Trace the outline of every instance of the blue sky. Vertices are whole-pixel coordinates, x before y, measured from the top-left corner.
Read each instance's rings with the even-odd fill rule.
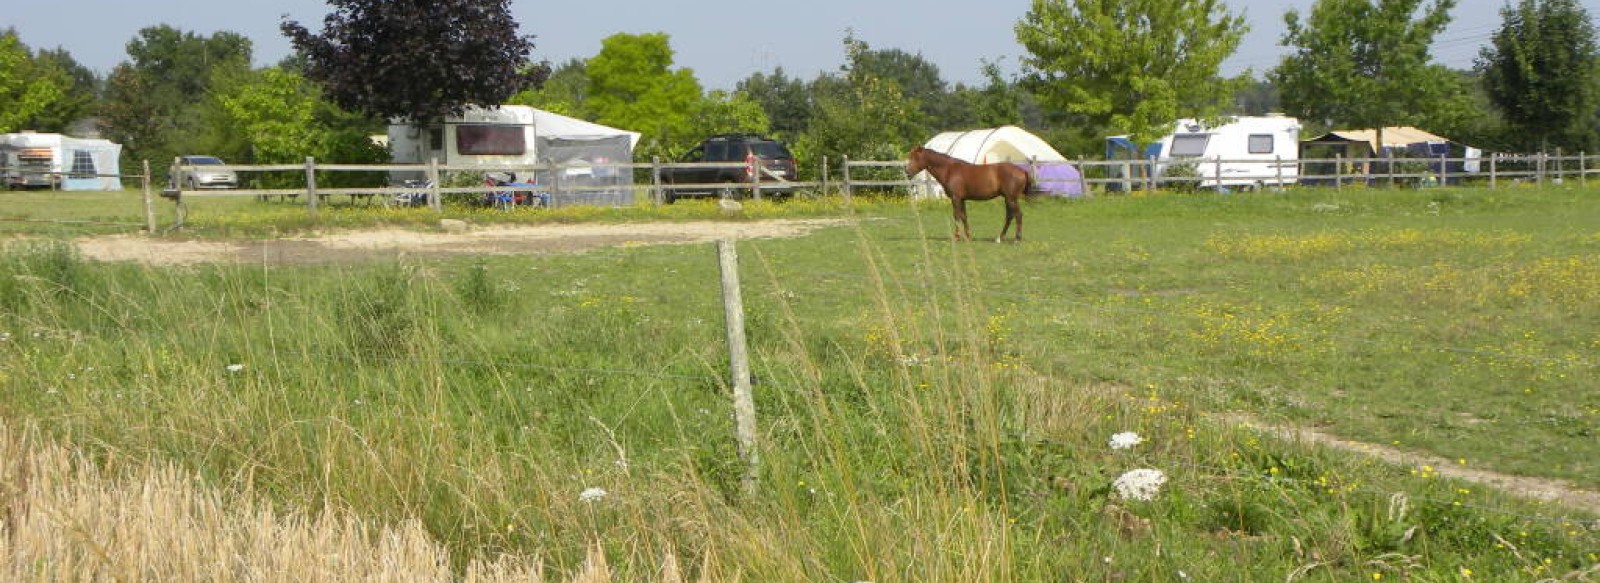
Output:
[[[602,39],[612,34],[664,32],[670,35],[678,66],[692,69],[705,87],[726,89],[751,74],[781,67],[792,76],[810,79],[820,72],[836,71],[843,61],[842,41],[848,28],[873,48],[894,48],[921,55],[939,67],[946,81],[979,83],[982,60],[997,61],[1008,74],[1017,71],[1021,49],[1012,30],[1032,5],[1029,0],[814,0],[758,3],[715,0],[641,0],[537,2],[512,0],[512,9],[524,33],[537,35],[535,58],[558,62],[597,54]],[[58,0],[50,2],[14,1],[0,11],[0,28],[13,27],[31,48],[66,48],[76,59],[103,74],[126,58],[125,46],[142,27],[165,24],[204,35],[227,29],[253,39],[257,64],[271,64],[289,53],[289,45],[277,30],[284,14],[317,31],[329,7],[321,0]],[[1313,0],[1225,0],[1233,12],[1244,14],[1251,27],[1238,53],[1224,65],[1224,73],[1234,74],[1249,66],[1259,73],[1273,66],[1283,51],[1276,44],[1283,31],[1282,14],[1291,7],[1307,14]],[[1498,25],[1504,0],[1458,0],[1452,26],[1436,39],[1435,59],[1452,67],[1466,68]],[[1581,0],[1591,16],[1600,16],[1600,0]]]

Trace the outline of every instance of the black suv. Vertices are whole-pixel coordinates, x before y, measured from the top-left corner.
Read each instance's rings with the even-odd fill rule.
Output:
[[[783,142],[753,134],[722,134],[709,137],[682,157],[680,163],[706,163],[706,166],[679,167],[665,167],[660,170],[661,181],[666,185],[665,201],[670,203],[679,198],[699,196],[712,196],[731,198],[748,195],[759,169],[761,193],[785,196],[792,194],[795,187],[789,183],[797,179],[796,159]],[[723,163],[728,165],[714,167],[708,163]]]

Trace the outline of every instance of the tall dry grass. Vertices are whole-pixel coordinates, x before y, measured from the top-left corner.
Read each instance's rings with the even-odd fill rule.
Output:
[[[504,554],[491,561],[474,560],[458,573],[450,567],[449,550],[432,538],[418,521],[408,520],[395,524],[373,524],[337,508],[283,510],[258,500],[248,493],[220,490],[173,466],[114,459],[92,460],[48,439],[34,426],[15,427],[0,419],[0,578],[9,581],[79,581],[340,582],[344,581],[409,583],[457,581],[480,583],[545,581],[544,569],[538,557]],[[601,583],[614,580],[604,554],[596,545],[570,582]],[[683,581],[675,555],[668,553],[661,563],[660,582]]]

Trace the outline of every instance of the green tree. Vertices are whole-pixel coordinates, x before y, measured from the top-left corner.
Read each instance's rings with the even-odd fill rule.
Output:
[[[381,121],[344,112],[322,98],[317,87],[295,71],[281,68],[270,68],[235,76],[212,93],[210,105],[215,113],[210,125],[216,137],[237,142],[217,142],[209,151],[222,153],[241,163],[300,163],[307,157],[342,163],[382,162],[388,160],[387,152],[371,142],[368,135],[382,129]],[[330,173],[329,179],[351,179],[356,177],[349,173]],[[331,186],[340,186],[338,182],[324,182]]]
[[[811,112],[810,91],[805,82],[798,78],[789,78],[780,66],[770,74],[755,73],[737,83],[735,91],[746,96],[760,104],[770,122],[771,130],[786,139],[792,140],[807,128]]]
[[[692,120],[692,125],[707,135],[722,133],[743,133],[766,134],[770,131],[769,120],[761,105],[746,95],[719,90],[711,92],[702,99]]]
[[[131,61],[142,76],[157,82],[155,88],[161,101],[172,103],[192,103],[200,101],[210,87],[212,72],[221,69],[248,69],[252,58],[252,41],[237,33],[222,30],[208,37],[164,25],[142,28],[136,37],[127,44],[126,49]]]
[[[194,153],[203,140],[204,129],[202,103],[207,99],[214,76],[248,71],[251,59],[251,42],[240,34],[223,31],[208,37],[162,25],[143,29],[126,45],[130,61],[119,64],[108,77],[100,113],[102,127],[107,137],[124,145],[124,160],[131,163],[143,159],[166,161],[179,154]]]
[[[1280,98],[1277,88],[1271,83],[1264,80],[1258,80],[1247,74],[1240,77],[1239,89],[1234,93],[1231,113],[1258,116],[1280,111]]]
[[[50,79],[65,86],[61,96],[48,107],[33,117],[24,126],[42,131],[64,133],[70,131],[74,123],[94,115],[99,106],[102,81],[92,70],[76,61],[65,49],[58,48],[53,50],[39,50],[34,59],[39,76]]]
[[[588,104],[598,123],[641,132],[645,137],[641,151],[634,154],[636,158],[646,159],[651,156],[671,156],[702,137],[703,132],[692,124],[702,101],[702,89],[692,71],[685,68],[673,69],[673,54],[668,35],[661,33],[635,34],[619,33],[603,39],[601,51],[586,63],[589,85]]]
[[[508,99],[506,104],[526,105],[572,117],[584,119],[593,119],[593,114],[588,105],[589,82],[584,59],[573,58],[554,69],[539,88],[526,88]]]
[[[917,102],[904,96],[900,84],[877,76],[870,67],[863,66],[871,49],[866,43],[855,38],[853,32],[848,32],[845,39],[846,61],[840,75],[820,78],[812,83],[814,106],[809,127],[795,143],[796,157],[814,161],[825,155],[847,155],[857,159],[902,159],[911,146],[923,143],[928,137],[926,127],[919,122],[921,116]]]
[[[1584,9],[1572,0],[1522,0],[1515,7],[1508,5],[1501,9],[1502,25],[1493,36],[1490,45],[1482,48],[1475,67],[1492,103],[1502,113],[1514,146],[1544,149],[1555,147],[1577,150],[1591,148],[1596,143],[1594,119],[1597,107],[1597,69],[1600,65],[1596,42],[1595,26]]]
[[[0,132],[8,132],[18,129],[36,129],[27,126],[34,120],[49,111],[63,98],[67,89],[68,81],[64,73],[38,61],[29,49],[20,39],[13,29],[0,34]]]
[[[470,104],[497,106],[525,87],[538,85],[548,73],[547,68],[528,65],[528,56],[534,47],[531,36],[521,36],[509,9],[509,0],[441,0],[429,2],[396,2],[384,0],[328,0],[335,10],[325,18],[322,35],[314,34],[293,20],[285,20],[280,28],[304,58],[306,76],[320,84],[328,98],[346,109],[381,117],[419,122],[461,113]]]
[[[1428,49],[1435,35],[1447,27],[1454,0],[1435,0],[1425,8],[1422,0],[1317,0],[1308,19],[1302,22],[1298,11],[1290,10],[1283,15],[1287,28],[1281,43],[1293,49],[1267,77],[1277,87],[1284,110],[1313,126],[1379,128],[1398,125],[1438,126],[1451,124],[1438,118],[1461,115],[1468,95],[1458,76],[1443,66],[1430,64]]]
[[[971,114],[951,102],[949,86],[943,79],[938,67],[918,54],[911,54],[899,49],[875,49],[867,48],[852,66],[856,75],[874,78],[886,83],[894,84],[903,98],[916,104],[915,117],[909,121],[923,128],[925,133],[965,128],[970,122]]]
[[[998,63],[984,60],[980,70],[986,82],[980,87],[968,88],[958,85],[957,92],[969,91],[976,97],[976,101],[963,108],[974,113],[976,126],[987,127],[1006,125],[1026,126],[1023,113],[1023,104],[1028,99],[1024,89],[1014,82],[1005,78]]]
[[[1221,0],[1033,0],[1031,9],[1015,27],[1016,37],[1028,53],[1023,60],[1026,81],[1048,106],[1071,116],[1078,116],[1106,132],[1128,133],[1143,141],[1165,134],[1174,120],[1181,117],[1211,117],[1224,113],[1237,83],[1219,76],[1220,63],[1235,52],[1247,26],[1242,18],[1228,12]]]

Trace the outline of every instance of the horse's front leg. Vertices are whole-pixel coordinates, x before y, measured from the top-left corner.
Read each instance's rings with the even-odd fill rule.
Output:
[[[970,241],[971,237],[970,227],[968,223],[965,199],[961,198],[952,198],[953,209],[953,213],[956,224],[953,239],[959,241],[964,239]]]

